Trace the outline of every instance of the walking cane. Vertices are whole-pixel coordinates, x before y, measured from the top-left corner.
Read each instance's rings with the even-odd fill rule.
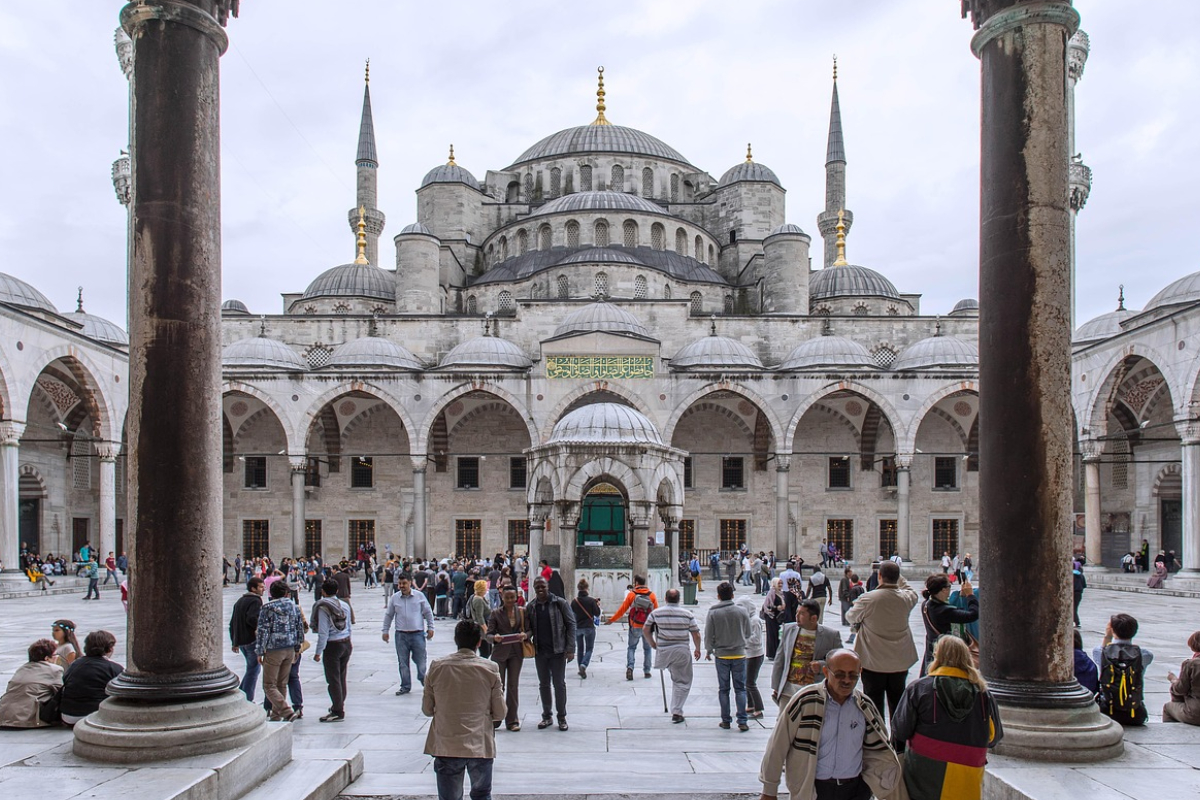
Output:
[[[664,670],[660,668],[660,681],[662,686],[662,690],[664,706],[664,713],[669,713],[665,688],[665,677]]]

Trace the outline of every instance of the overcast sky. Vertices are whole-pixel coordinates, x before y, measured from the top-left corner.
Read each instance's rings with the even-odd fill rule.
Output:
[[[814,236],[814,263],[821,263],[815,218],[823,205],[831,55],[837,53],[848,166],[848,206],[855,216],[848,257],[889,277],[901,291],[923,293],[923,313],[946,313],[959,298],[978,296],[979,64],[969,51],[972,26],[959,18],[958,0],[857,0],[849,4],[786,0],[584,3],[557,0],[418,4],[393,0],[242,0],[242,17],[229,23],[231,47],[222,60],[223,297],[244,300],[254,313],[281,313],[280,292],[301,291],[322,270],[352,260],[355,246],[345,216],[354,203],[354,165],[364,60],[369,57],[379,160],[379,205],[386,215],[383,267],[393,265],[392,236],[415,218],[415,188],[454,142],[457,162],[482,179],[487,169],[502,169],[537,139],[594,118],[595,66],[604,64],[609,120],[654,134],[715,177],[742,159],[749,140],[756,160],[774,169],[787,190],[787,218]],[[90,1],[63,5],[52,26],[17,3],[0,4],[0,139],[7,154],[0,210],[0,269],[36,285],[64,312],[73,310],[76,287],[83,285],[86,310],[125,324],[125,212],[111,189],[110,164],[127,141],[127,87],[111,44],[121,3]],[[1077,146],[1094,172],[1094,191],[1078,222],[1078,322],[1115,308],[1117,285],[1125,283],[1128,307],[1141,308],[1162,286],[1200,268],[1192,236],[1197,224],[1196,178],[1200,163],[1200,2],[1173,0],[1143,14],[1112,0],[1077,0],[1093,49],[1077,93]]]

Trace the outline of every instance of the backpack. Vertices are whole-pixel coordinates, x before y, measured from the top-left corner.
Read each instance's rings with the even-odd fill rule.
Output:
[[[635,596],[628,613],[628,618],[631,625],[638,626],[643,626],[654,607],[649,592],[634,592]]]
[[[1102,713],[1124,726],[1139,726],[1145,724],[1148,716],[1143,699],[1143,670],[1142,651],[1137,645],[1122,643],[1105,646],[1101,652],[1100,691],[1097,697]]]

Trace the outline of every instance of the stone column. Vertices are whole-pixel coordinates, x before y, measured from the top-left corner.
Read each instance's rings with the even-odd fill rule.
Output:
[[[130,401],[128,420],[132,505],[126,671],[108,685],[109,700],[74,729],[74,754],[100,762],[135,763],[196,755],[249,746],[267,734],[265,715],[238,691],[239,678],[223,665],[225,645],[221,581],[222,538],[220,268],[219,58],[229,43],[222,27],[232,0],[159,0],[126,5],[120,21],[134,43],[133,148],[133,256],[130,280]],[[263,765],[265,775],[277,765]]]
[[[1181,439],[1182,527],[1182,550],[1180,557],[1183,572],[1195,574],[1200,571],[1200,420],[1185,420],[1176,421],[1176,427]]]
[[[1004,719],[1005,735],[999,753],[1036,760],[1089,761],[1114,757],[1123,751],[1121,728],[1101,715],[1091,696],[1074,681],[1071,644],[1072,596],[1069,559],[1072,524],[1071,494],[1073,433],[1070,378],[1070,278],[1067,194],[1066,44],[1079,20],[1069,1],[965,0],[963,10],[972,13],[978,31],[970,44],[982,63],[980,287],[980,346],[981,420],[981,564],[990,577],[982,610],[982,665]],[[1019,570],[1002,568],[1017,562],[1026,566]]]
[[[648,556],[649,514],[645,509],[640,507],[641,503],[631,504],[630,513],[630,529],[632,556],[632,570],[635,575],[641,575],[648,578]]]
[[[99,464],[99,534],[98,539],[99,553],[98,562],[102,565],[110,552],[116,553],[116,496],[115,487],[116,465],[116,446],[108,443],[96,442],[96,446]]]
[[[23,423],[7,420],[0,423],[0,556],[4,573],[23,579],[19,563],[20,552],[19,529],[19,441],[25,430]]]
[[[529,576],[527,598],[533,598],[533,579],[537,576],[544,539],[547,515],[543,507],[531,504],[529,514],[529,543],[527,559]]]
[[[912,561],[910,519],[910,501],[911,467],[913,456],[909,454],[901,454],[896,456],[898,511],[897,509],[897,549],[903,559]],[[892,554],[883,554],[889,556]]]
[[[564,584],[565,594],[569,598],[574,596],[577,559],[577,530],[580,512],[578,503],[563,503],[559,510],[559,537],[560,547],[559,572]]]
[[[781,558],[785,558],[789,552],[789,511],[788,507],[790,460],[790,454],[777,453],[775,457],[776,469],[776,489],[775,493],[776,507],[775,534],[775,552]]]
[[[428,547],[426,515],[426,471],[423,458],[422,466],[413,468],[413,486],[414,496],[412,541],[408,543],[409,549],[407,554],[418,559],[425,559]]]
[[[291,515],[292,553],[292,558],[303,558],[313,554],[306,553],[306,513],[305,506],[306,496],[305,487],[307,472],[307,456],[288,456],[292,493]]]
[[[1084,509],[1085,523],[1085,556],[1088,567],[1094,570],[1102,569],[1101,497],[1100,488],[1100,462],[1103,443],[1095,440],[1083,440],[1080,445],[1082,451],[1085,483]]]
[[[674,512],[670,512],[663,518],[665,535],[670,551],[669,559],[671,568],[668,587],[675,589],[680,589],[679,572],[680,553],[678,515]]]

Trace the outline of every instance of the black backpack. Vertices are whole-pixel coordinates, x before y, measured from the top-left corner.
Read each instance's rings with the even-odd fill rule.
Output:
[[[1137,645],[1125,643],[1107,645],[1101,652],[1100,689],[1097,699],[1103,714],[1124,726],[1139,726],[1145,724],[1148,716],[1143,697],[1144,682],[1142,652]]]

